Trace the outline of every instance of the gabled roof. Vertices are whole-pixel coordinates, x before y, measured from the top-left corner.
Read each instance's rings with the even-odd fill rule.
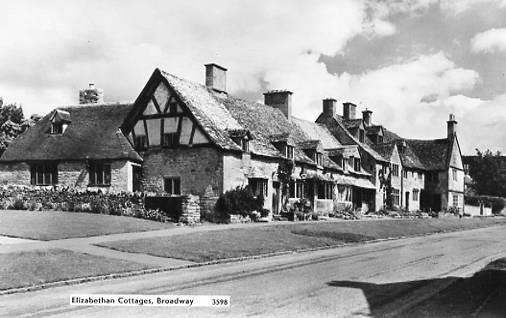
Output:
[[[451,154],[451,148],[452,144],[450,139],[445,138],[443,139],[425,140],[405,139],[407,146],[411,148],[413,152],[418,158],[419,160],[427,170],[443,170],[447,168],[449,157]]]
[[[103,104],[87,106],[73,106],[56,108],[61,113],[68,113],[73,120],[63,134],[50,134],[52,112],[44,117],[15,140],[5,151],[0,160],[5,162],[14,161],[74,160],[125,159],[142,162],[142,159],[134,149],[119,128],[125,118],[132,108],[132,104]]]
[[[408,168],[415,169],[426,170],[427,168],[422,162],[418,156],[414,151],[411,145],[405,140],[401,139],[395,141],[398,147],[399,151],[399,155],[403,166]]]
[[[354,129],[358,128],[363,125],[363,120],[361,119],[352,119],[344,120],[343,118],[342,122],[344,126],[348,129]]]
[[[298,143],[297,142],[297,146],[301,149],[306,150],[323,150],[320,140],[305,140]]]
[[[366,127],[365,126],[366,134],[369,135],[379,135],[383,136],[383,126],[379,125],[374,125]]]
[[[381,144],[377,144],[371,145],[371,148],[375,150],[378,153],[384,158],[388,160],[392,157],[395,147],[395,143],[383,143]]]
[[[50,120],[55,122],[64,123],[70,123],[71,121],[71,117],[69,112],[59,109],[55,109],[50,116]]]
[[[309,121],[297,118],[292,116],[292,122],[298,126],[307,136],[310,139],[316,140],[320,140],[324,149],[330,149],[337,148],[342,146],[341,144],[331,133],[324,125]]]
[[[332,126],[338,129],[332,129],[327,126],[328,130],[332,132],[339,142],[345,145],[358,145],[361,149],[367,153],[377,161],[387,162],[388,160],[384,158],[367,144],[362,143],[358,140],[348,131],[339,118],[339,116],[331,117],[325,114],[326,113],[321,113],[315,122],[319,123]]]

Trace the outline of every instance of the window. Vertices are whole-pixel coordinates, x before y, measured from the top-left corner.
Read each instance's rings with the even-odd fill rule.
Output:
[[[352,201],[352,189],[350,186],[340,185],[338,183],[337,188],[337,201],[340,202]]]
[[[403,178],[407,179],[408,177],[408,172],[405,168],[403,171]]]
[[[63,132],[63,123],[59,122],[54,122],[51,124],[51,128],[50,133],[53,134],[62,134]]]
[[[179,145],[179,137],[176,131],[173,133],[164,133],[163,138],[163,146],[166,147],[174,147],[178,145]]]
[[[145,135],[136,135],[135,138],[135,148],[138,149],[147,149],[147,139]]]
[[[416,173],[418,174],[418,178],[421,179],[423,178],[423,174],[420,172]]]
[[[393,205],[394,205],[398,206],[400,201],[400,191],[397,189],[392,189],[392,201]]]
[[[362,171],[361,170],[361,162],[360,158],[354,158],[354,170],[358,172]]]
[[[241,142],[242,150],[245,152],[249,152],[249,140],[247,139],[242,139],[242,144]]]
[[[180,178],[178,177],[168,177],[164,179],[164,188],[165,192],[174,195],[180,195],[181,193]]]
[[[453,205],[454,207],[458,207],[459,205],[459,199],[458,195],[454,194],[453,197]]]
[[[267,179],[259,178],[251,178],[247,181],[249,181],[249,185],[251,189],[255,196],[257,196],[262,195],[265,199],[268,195],[268,181]]]
[[[412,197],[413,201],[418,201],[419,199],[419,191],[418,189],[414,189],[412,190],[413,194],[412,192]]]
[[[399,175],[399,165],[395,164],[392,164],[392,176],[394,176],[398,177]]]
[[[299,180],[295,181],[290,181],[289,186],[289,197],[292,198],[303,198],[305,193],[305,186],[303,181]]]
[[[332,183],[328,182],[318,182],[318,199],[332,199],[333,185]]]
[[[364,142],[365,138],[365,134],[363,129],[359,129],[359,140],[360,142]]]
[[[58,178],[57,163],[45,163],[43,164],[35,164],[31,166],[31,185],[54,185],[58,183]]]
[[[316,152],[315,155],[315,161],[318,166],[323,166],[323,154],[319,152]]]
[[[293,146],[287,145],[286,145],[285,149],[286,153],[285,154],[286,158],[291,159],[295,158],[294,157],[294,150]]]
[[[452,173],[453,181],[457,181],[458,180],[457,175],[458,177],[457,173],[457,169],[453,168],[452,169]]]
[[[89,185],[93,186],[96,185],[110,185],[111,183],[111,165],[98,162],[91,162],[89,168]]]
[[[383,142],[383,136],[379,136],[378,134],[377,138],[377,142],[378,144],[382,144]]]

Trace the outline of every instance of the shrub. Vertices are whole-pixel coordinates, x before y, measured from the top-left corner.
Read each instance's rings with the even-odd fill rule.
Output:
[[[15,210],[26,210],[27,208],[23,199],[19,199],[19,198],[13,202],[12,207]]]
[[[232,214],[239,214],[242,216],[247,216],[253,211],[262,209],[264,201],[263,196],[255,197],[251,189],[247,186],[239,186],[232,190],[226,191],[225,193],[221,194],[216,204],[215,209],[218,215],[224,216]]]

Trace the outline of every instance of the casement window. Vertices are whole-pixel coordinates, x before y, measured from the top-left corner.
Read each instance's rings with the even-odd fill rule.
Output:
[[[407,179],[408,177],[408,172],[405,168],[403,171],[403,178]]]
[[[179,145],[179,136],[177,132],[172,132],[174,133],[164,133],[163,136],[163,142],[162,142],[164,147],[175,147]]]
[[[452,169],[452,175],[453,181],[457,181],[458,180],[458,176],[457,169],[453,168]]]
[[[318,182],[318,199],[332,199],[333,188],[333,184],[329,182]]]
[[[398,206],[400,202],[400,191],[397,189],[392,189],[392,195],[391,193],[392,199],[392,204]]]
[[[399,165],[395,164],[392,164],[392,176],[394,176],[398,177],[399,175]]]
[[[111,185],[111,165],[106,163],[98,162],[91,162],[89,166],[89,186],[107,186]]]
[[[364,142],[365,140],[365,133],[363,129],[359,129],[359,140],[360,142]]]
[[[285,147],[285,154],[286,158],[291,159],[295,158],[294,157],[294,150],[293,146],[287,145]]]
[[[242,144],[241,142],[242,150],[245,152],[249,152],[249,140],[244,138],[243,140],[242,138]]]
[[[248,181],[250,187],[254,195],[257,196],[262,195],[265,199],[268,195],[268,181],[267,179],[259,178],[250,178]]]
[[[54,185],[58,183],[58,172],[56,163],[44,163],[42,164],[35,164],[31,165],[30,169],[31,175],[31,185]]]
[[[361,170],[361,162],[360,158],[354,158],[354,170],[358,172],[362,171]]]
[[[51,128],[50,133],[53,134],[62,134],[63,132],[63,123],[59,122],[54,122],[51,124]]]
[[[304,182],[300,180],[296,180],[298,181],[290,181],[289,186],[289,198],[304,198],[305,192],[306,191],[308,190],[305,186]]]
[[[350,186],[340,185],[338,183],[337,188],[337,201],[340,202],[347,202],[352,201],[352,189]]]
[[[454,207],[458,207],[459,205],[459,196],[455,194],[453,196],[453,205]]]
[[[136,135],[135,138],[135,148],[139,150],[147,149],[148,145],[147,144],[147,139],[145,135]]]
[[[318,166],[323,166],[323,154],[319,152],[316,152],[314,156],[314,160]]]
[[[418,201],[419,199],[419,190],[417,189],[413,189],[412,192],[412,197],[413,201]]]
[[[166,193],[173,195],[180,195],[181,193],[181,181],[179,177],[167,177],[165,178],[164,179],[164,189]]]

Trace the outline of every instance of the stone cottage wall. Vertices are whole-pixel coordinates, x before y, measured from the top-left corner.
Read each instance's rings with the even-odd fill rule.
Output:
[[[222,192],[223,186],[223,167],[222,154],[215,147],[170,148],[151,149],[141,154],[144,158],[142,169],[142,191],[160,193],[164,193],[164,178],[169,177],[179,177],[181,181],[181,193],[185,194],[202,195],[211,193],[212,195],[217,196]]]
[[[30,180],[30,168],[27,163],[21,162],[23,163],[0,163],[0,183],[3,185],[20,185],[29,186],[31,181]]]

